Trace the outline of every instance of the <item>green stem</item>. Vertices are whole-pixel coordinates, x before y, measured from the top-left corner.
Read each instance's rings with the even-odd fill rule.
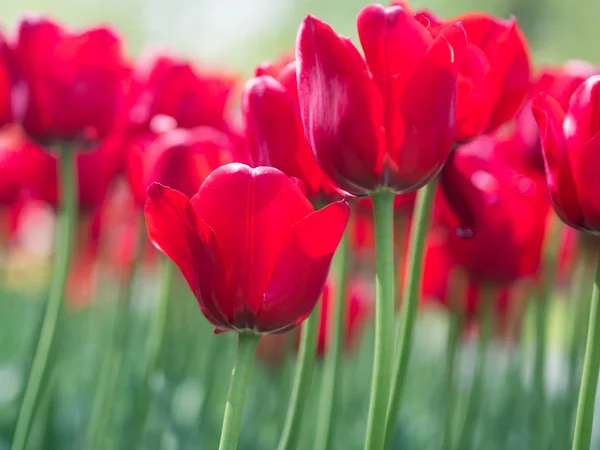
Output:
[[[540,450],[545,447],[543,443],[546,433],[544,429],[546,411],[545,404],[546,400],[545,395],[546,390],[545,377],[547,337],[547,327],[548,305],[555,279],[558,253],[561,239],[561,222],[555,214],[550,217],[549,233],[545,240],[545,244],[543,260],[543,276],[541,290],[538,296],[537,306],[534,317],[535,323],[535,353],[533,373],[533,382],[532,421],[533,428],[532,441],[529,446],[530,450]]]
[[[394,214],[393,206],[394,196],[393,192],[383,190],[372,194],[374,219],[376,254],[376,294],[375,317],[375,347],[370,401],[365,446],[365,450],[380,450],[384,448],[385,440],[385,420],[390,388],[393,351],[393,334],[395,305],[394,282],[393,228]]]
[[[446,396],[446,403],[444,437],[444,450],[452,450],[452,433],[456,394],[456,389],[454,377],[455,373],[455,364],[458,344],[460,340],[460,335],[462,324],[462,316],[459,307],[451,307],[448,329],[446,360],[445,387],[444,392]]]
[[[328,318],[328,324],[326,348],[321,385],[319,409],[317,415],[317,428],[316,432],[314,450],[326,450],[330,448],[332,433],[332,421],[336,398],[336,383],[338,379],[341,354],[345,329],[346,291],[348,268],[348,240],[345,233],[336,255],[337,270],[335,303],[330,299],[326,313]]]
[[[492,335],[493,329],[493,322],[494,304],[496,291],[486,286],[482,292],[480,303],[480,320],[481,326],[475,372],[473,376],[471,390],[469,394],[465,416],[459,436],[458,444],[456,449],[461,450],[470,448],[470,444],[472,432],[476,427],[476,422],[482,401],[485,370],[487,356],[487,352]]]
[[[280,450],[291,450],[296,448],[301,425],[301,420],[308,395],[310,390],[314,365],[320,310],[318,304],[302,326],[301,340],[298,352],[296,371],[295,377],[283,431],[278,448]]]
[[[599,254],[594,285],[592,294],[589,318],[588,332],[582,377],[580,388],[575,427],[573,446],[572,450],[586,450],[590,449],[593,419],[597,385],[600,367],[600,252]]]
[[[37,345],[19,414],[13,439],[12,450],[23,450],[26,446],[29,433],[38,404],[40,390],[49,369],[49,362],[57,332],[57,327],[62,307],[66,279],[67,275],[77,212],[78,196],[76,157],[77,153],[66,148],[60,151],[60,157],[58,165],[60,185],[61,199],[57,228],[56,252],[48,298]]]
[[[260,336],[250,332],[241,332],[238,336],[238,347],[231,377],[220,440],[219,450],[235,450],[237,447],[241,426],[245,397],[252,369],[254,359]]]
[[[399,326],[396,339],[396,350],[395,363],[391,387],[391,394],[385,422],[386,446],[390,447],[395,428],[400,407],[402,393],[406,377],[411,348],[414,324],[419,302],[423,265],[425,241],[429,228],[434,196],[437,184],[435,179],[419,191],[417,197],[413,222],[410,233],[408,252],[410,256],[407,278],[402,297],[403,304]]]
[[[86,436],[87,449],[103,448],[102,440],[105,435],[106,425],[109,415],[110,405],[114,403],[118,383],[120,376],[125,347],[129,314],[129,308],[134,281],[142,258],[144,245],[147,235],[142,215],[137,229],[138,239],[130,269],[129,276],[119,292],[119,297],[110,318],[112,333],[105,349],[97,379],[97,384],[92,405],[92,410]]]
[[[143,370],[142,392],[139,404],[139,416],[137,422],[137,428],[134,435],[136,443],[143,434],[150,408],[151,402],[151,394],[150,390],[151,378],[161,362],[166,344],[166,334],[169,318],[170,299],[175,267],[174,263],[168,257],[162,256],[160,263],[161,274],[160,278],[161,288],[157,304],[154,310],[150,325],[146,348],[146,357],[145,366]]]

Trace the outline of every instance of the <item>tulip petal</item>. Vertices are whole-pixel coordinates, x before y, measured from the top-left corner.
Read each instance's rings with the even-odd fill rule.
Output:
[[[593,138],[600,130],[600,74],[589,78],[579,85],[577,89],[572,94],[564,124],[564,131],[570,153],[570,160],[573,167],[577,167],[579,158],[579,154],[584,148],[589,140]]]
[[[212,324],[219,328],[229,328],[229,322],[223,313],[221,305],[225,303],[227,298],[222,279],[223,270],[213,232],[205,222],[198,218],[186,196],[177,191],[154,182],[148,189],[148,198],[144,211],[149,236],[154,245],[164,253],[178,266],[196,297],[203,313]]]
[[[262,301],[256,320],[255,328],[262,331],[276,331],[292,323],[297,323],[307,316],[315,306],[325,284],[332,258],[345,230],[351,212],[346,202],[338,201],[318,211],[314,212],[296,223],[283,243],[274,268],[270,282]]]
[[[381,96],[356,48],[346,39],[339,36],[326,24],[309,15],[302,23],[297,36],[298,93],[303,123],[307,138],[324,172],[341,188],[353,194],[364,194],[377,188],[381,181],[382,165],[384,149],[383,120],[383,108]]]
[[[466,44],[466,38],[460,26],[450,26],[440,34],[424,57],[413,75],[408,81],[399,105],[404,122],[405,135],[402,146],[389,155],[385,169],[390,184],[400,193],[416,190],[432,180],[442,167],[450,152],[453,138],[456,95],[456,79]]]
[[[298,106],[293,98],[279,82],[269,76],[261,76],[248,81],[243,92],[242,109],[245,120],[246,134],[255,165],[271,166],[283,171],[286,175],[300,179],[308,190],[309,196],[316,194],[319,190],[322,177],[322,172],[305,138]]]
[[[540,130],[547,182],[552,202],[557,213],[565,223],[576,228],[582,228],[583,218],[578,194],[563,128],[564,114],[559,104],[547,94],[541,93],[536,96],[532,103],[532,110],[537,123]]]
[[[600,232],[600,178],[598,175],[598,167],[600,167],[600,132],[584,146],[580,156],[576,172],[576,181],[579,189],[581,205],[586,227],[589,231]]]
[[[268,287],[281,245],[290,229],[297,221],[313,212],[313,208],[300,189],[291,179],[278,170],[270,167],[251,168],[242,164],[233,163],[223,166],[215,170],[205,181],[191,203],[198,216],[203,219],[214,232],[227,273],[227,285],[235,287],[231,309],[227,315],[238,328],[252,327],[253,320],[262,300],[262,296]]]

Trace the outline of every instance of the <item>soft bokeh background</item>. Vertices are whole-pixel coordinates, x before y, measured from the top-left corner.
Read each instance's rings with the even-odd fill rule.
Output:
[[[355,16],[366,2],[353,0],[0,0],[0,25],[7,31],[23,12],[47,13],[75,27],[102,22],[112,24],[122,33],[132,56],[147,46],[166,47],[201,64],[235,69],[248,76],[256,64],[292,49],[299,22],[308,12],[330,23],[341,34],[356,37]],[[167,371],[152,382],[157,399],[145,449],[215,449],[234,350],[234,335],[214,336],[185,286],[181,282],[175,295],[181,328],[171,329]],[[567,59],[581,58],[600,64],[600,2],[588,0],[465,0],[455,1],[434,0],[412,2],[414,8],[426,7],[445,17],[471,10],[482,10],[506,17],[515,14],[529,39],[535,63],[559,63]],[[104,338],[102,324],[106,311],[85,309],[70,313],[62,325],[61,344],[62,361],[53,377],[55,392],[45,400],[38,432],[45,449],[80,450],[94,390],[98,353]],[[13,287],[0,298],[0,450],[8,449],[22,385],[38,328],[47,266],[26,266],[28,292]],[[433,450],[438,445],[443,425],[440,378],[445,324],[432,316],[420,320],[406,401],[397,438],[398,448]],[[476,434],[477,449],[526,449],[529,405],[519,385],[506,386],[511,367],[506,358],[506,350],[498,346],[490,373],[486,402]],[[259,365],[251,382],[240,449],[274,449],[288,398],[294,361],[290,358],[283,367],[272,369]],[[345,362],[340,388],[343,392],[339,407],[340,417],[335,432],[334,449],[349,450],[361,448],[366,416],[370,378],[372,338],[368,334],[356,355]],[[153,273],[139,279],[134,294],[132,338],[126,350],[128,370],[134,373],[144,344],[148,315],[156,295]],[[105,449],[131,449],[126,436],[136,413],[124,396],[113,408]],[[563,357],[558,346],[557,355],[551,352],[549,365],[551,400],[547,427],[561,422],[559,409],[565,401],[560,385]],[[474,350],[467,344],[460,371],[465,373],[463,388],[468,390]],[[552,340],[560,343],[561,302],[556,302]],[[313,425],[310,419],[298,449],[310,449]],[[315,418],[318,384],[308,406],[309,418]],[[121,380],[121,392],[131,392],[133,377]],[[547,448],[566,449],[550,433]],[[114,285],[103,283],[103,296],[114,297]],[[515,356],[526,362],[527,352]]]

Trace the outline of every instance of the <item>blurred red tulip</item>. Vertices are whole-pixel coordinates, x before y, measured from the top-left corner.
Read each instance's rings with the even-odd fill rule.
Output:
[[[8,41],[4,54],[9,73],[13,80],[12,113],[15,120],[20,123],[30,137],[44,146],[63,141],[73,142],[81,146],[93,145],[113,131],[124,107],[130,70],[122,54],[120,38],[110,29],[103,27],[92,28],[77,32],[69,30],[46,18],[25,17],[20,22],[14,39]]]
[[[189,61],[177,59],[159,52],[149,52],[137,61],[132,74],[132,97],[129,115],[129,127],[142,133],[148,131],[153,118],[158,115],[173,117],[178,128],[194,128],[200,126],[214,127],[222,131],[228,131],[226,114],[229,99],[237,79],[232,75],[220,72],[210,72],[197,68]]]
[[[346,295],[344,299],[345,317],[345,335],[343,344],[346,350],[351,350],[363,328],[370,318],[373,311],[373,293],[371,288],[365,283],[353,277],[349,282],[346,288]],[[335,302],[337,286],[329,279],[323,291],[321,298],[320,309],[319,330],[317,338],[317,356],[323,356],[327,350],[328,340],[330,314],[333,310],[329,302]]]
[[[0,128],[11,121],[12,117],[10,102],[11,100],[11,83],[5,59],[1,56],[7,53],[6,42],[1,32],[0,34]]]
[[[540,93],[533,101],[533,112],[539,127],[542,140],[547,182],[555,210],[564,222],[575,228],[591,232],[600,232],[600,179],[597,175],[600,151],[600,121],[598,113],[600,102],[600,74],[589,78],[578,87],[572,95],[566,116],[559,103],[546,93]]]
[[[526,102],[516,116],[512,124],[499,131],[496,136],[499,141],[499,152],[516,164],[522,164],[525,170],[530,169],[543,173],[544,165],[539,130],[532,112],[532,98],[540,92],[547,92],[558,101],[564,111],[568,108],[570,97],[578,86],[586,79],[595,74],[600,74],[600,68],[584,61],[568,61],[561,67],[543,67],[537,78],[530,88],[529,97]]]
[[[21,133],[16,129],[12,127],[8,127],[0,131],[0,205],[9,205],[16,201],[21,193],[25,180],[25,176],[26,162],[22,151],[23,143],[23,139]]]
[[[159,136],[147,134],[132,140],[129,144],[126,159],[126,173],[136,204],[141,207],[145,204],[148,188],[152,183],[157,182],[181,192],[190,198],[195,194],[206,177],[215,169],[234,160],[234,146],[226,134],[209,127],[198,127],[191,129],[177,129],[169,131]]]
[[[102,203],[109,187],[122,166],[122,142],[120,136],[111,135],[98,146],[92,149],[80,152],[76,155],[76,162],[78,174],[78,191],[79,209],[85,212],[98,208]],[[26,163],[26,173],[25,182],[28,189],[34,198],[45,201],[56,208],[59,203],[59,183],[57,173],[58,155],[53,152],[49,152],[31,142],[27,142],[22,149]]]
[[[444,193],[439,202],[440,221],[448,228],[448,247],[456,261],[467,270],[470,278],[476,283],[491,284],[505,284],[524,278],[536,275],[538,270],[549,207],[546,197],[544,183],[539,175],[522,173],[494,154],[496,142],[492,136],[482,136],[456,150],[449,159],[441,178]]]
[[[349,216],[349,207],[341,200],[316,212],[293,180],[275,168],[261,167],[253,169],[242,164],[233,163],[218,168],[207,178],[191,201],[184,194],[155,183],[150,187],[145,212],[149,235],[154,244],[178,265],[196,297],[203,313],[215,327],[217,332],[251,330],[260,333],[286,332],[304,320],[314,307],[324,286],[332,257],[344,232]]]
[[[305,137],[295,88],[296,82],[295,62],[291,62],[283,69],[279,71],[279,75],[290,76],[293,82],[292,93],[278,80],[266,74],[250,79],[245,85],[242,96],[242,110],[246,131],[246,137],[253,166],[272,166],[282,171],[287,175],[301,180],[308,196],[312,201],[319,201],[320,197],[335,197],[333,184],[320,168]]]
[[[365,55],[364,60],[349,39],[339,36],[325,23],[309,15],[302,23],[297,37],[298,89],[305,134],[322,169],[341,189],[355,195],[363,195],[387,186],[400,194],[416,190],[432,180],[442,167],[450,151],[453,137],[457,76],[466,44],[465,32],[460,25],[451,25],[435,39],[426,27],[403,8],[395,6],[386,9],[379,5],[370,5],[361,11],[357,20],[358,33]]]

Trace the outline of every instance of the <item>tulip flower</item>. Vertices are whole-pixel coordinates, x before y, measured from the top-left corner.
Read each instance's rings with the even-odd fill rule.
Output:
[[[126,173],[136,204],[142,208],[146,200],[148,188],[152,183],[157,182],[181,192],[190,198],[195,194],[204,180],[214,169],[228,163],[233,162],[234,154],[233,144],[226,134],[209,127],[198,127],[191,129],[175,129],[156,137],[149,144],[144,140],[146,136],[141,136],[141,140],[134,140],[130,142],[126,158]]]
[[[325,23],[311,16],[304,19],[298,33],[296,59],[298,66],[298,96],[306,136],[321,167],[338,187],[352,195],[364,195],[386,187],[400,194],[416,190],[431,181],[441,169],[451,149],[453,135],[457,76],[466,44],[465,33],[460,25],[453,25],[434,38],[425,26],[399,5],[386,9],[379,5],[369,5],[357,17],[358,34],[365,53],[364,60],[349,39],[339,36]]]
[[[598,104],[600,100],[600,75],[595,75],[580,84],[571,97],[566,115],[558,102],[546,93],[541,93],[533,99],[533,113],[540,129],[547,182],[554,209],[563,221],[574,228],[597,234],[600,230],[600,204],[598,197],[600,186],[597,175],[598,164],[596,156],[600,147],[600,119],[598,113]],[[579,398],[572,450],[582,450],[590,448],[595,396],[600,367],[600,360],[597,355],[600,350],[600,335],[596,331],[600,326],[600,259],[599,259],[591,302],[585,358]]]
[[[334,197],[334,187],[329,179],[322,171],[305,137],[301,119],[296,90],[296,75],[295,62],[291,62],[279,72],[280,80],[264,74],[251,79],[245,85],[242,96],[242,112],[245,124],[247,142],[253,165],[271,166],[283,171],[286,175],[295,177],[302,181],[308,197],[314,201],[318,201],[320,196]],[[265,71],[264,67],[257,72]]]
[[[14,38],[5,45],[4,55],[9,73],[13,79],[12,112],[14,120],[21,124],[31,138],[45,146],[57,143],[74,142],[78,145],[93,145],[111,133],[122,118],[121,111],[124,106],[130,70],[123,55],[119,36],[106,27],[91,28],[78,32],[69,30],[47,18],[24,17],[20,22]]]
[[[498,140],[499,152],[516,164],[521,164],[525,170],[533,170],[544,173],[544,165],[539,130],[532,112],[532,100],[539,92],[547,92],[558,102],[564,111],[568,108],[570,98],[574,91],[583,81],[591,76],[600,72],[599,68],[586,61],[568,61],[560,67],[543,67],[531,87],[526,102],[515,117],[513,123],[505,129],[498,130],[496,136]]]
[[[5,39],[0,32],[0,129],[6,124],[11,121],[12,117],[10,102],[11,96],[11,82],[6,64],[2,55],[7,52]]]
[[[516,19],[503,20],[484,13],[469,13],[444,21],[438,27],[442,33],[446,26],[461,23],[467,35],[468,44],[460,69],[458,80],[458,96],[456,114],[455,142],[463,142],[473,138],[484,132],[494,130],[506,122],[511,120],[524,101],[530,82],[530,74],[529,51],[526,39],[518,26]],[[435,34],[435,20],[430,13],[426,15],[432,25]]]
[[[337,202],[316,212],[294,182],[276,169],[262,167],[253,169],[241,164],[228,164],[217,169],[206,179],[195,196],[190,200],[182,193],[155,183],[149,189],[145,212],[150,238],[158,248],[171,258],[180,269],[198,300],[201,310],[218,332],[251,330],[257,333],[283,332],[299,324],[314,308],[324,284],[332,256],[341,238],[349,216],[349,209],[344,202]]]
[[[547,180],[552,202],[557,213],[564,222],[577,229],[595,233],[600,232],[600,202],[597,194],[600,190],[600,185],[595,170],[595,156],[600,144],[600,127],[596,112],[600,98],[600,76],[593,76],[580,85],[573,94],[566,115],[556,100],[544,93],[539,94],[533,101],[533,112],[540,129],[542,141]]]
[[[122,142],[119,136],[113,136],[107,138],[95,148],[84,151],[77,152],[75,159],[77,178],[79,210],[87,213],[100,207],[112,182],[118,173],[122,165]],[[49,152],[32,142],[26,142],[23,147],[22,151],[27,162],[25,183],[32,196],[36,199],[45,201],[54,207],[59,207],[60,189],[61,184],[58,175],[59,155],[53,152]]]
[[[442,175],[444,197],[447,201],[440,201],[440,220],[448,229],[448,246],[457,262],[466,269],[469,275],[475,282],[490,284],[507,284],[522,278],[533,277],[538,273],[548,210],[544,187],[536,175],[520,172],[494,155],[496,142],[492,136],[483,136],[458,149],[451,157]]]
[[[25,177],[26,161],[22,152],[22,137],[16,129],[8,128],[0,131],[0,205],[9,205],[15,202],[21,193],[24,185]]]
[[[168,116],[174,119],[178,128],[194,128],[200,126],[209,126],[226,132],[229,128],[226,117],[228,102],[236,81],[235,77],[229,74],[218,72],[212,72],[196,67],[190,62],[158,52],[148,52],[137,61],[133,69],[132,78],[132,96],[129,114],[129,127],[143,131],[148,129],[153,118],[158,115]]]

